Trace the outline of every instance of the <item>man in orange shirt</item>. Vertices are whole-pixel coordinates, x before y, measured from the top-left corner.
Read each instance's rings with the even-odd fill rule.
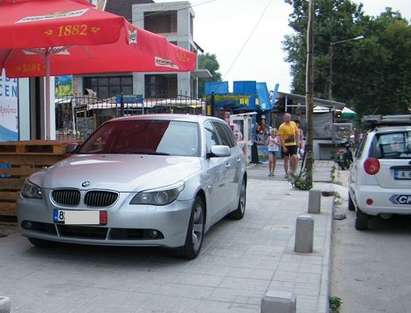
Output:
[[[297,152],[299,143],[299,132],[297,126],[295,122],[291,121],[291,116],[289,113],[285,113],[283,119],[284,122],[279,126],[278,134],[280,138],[280,142],[283,150],[284,156],[284,168],[286,175],[287,179],[289,175],[294,176],[297,168],[298,162]]]

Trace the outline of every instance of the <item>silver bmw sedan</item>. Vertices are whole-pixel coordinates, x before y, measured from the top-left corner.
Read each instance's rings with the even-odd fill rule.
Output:
[[[188,259],[195,258],[200,252],[205,234],[211,226],[227,215],[234,219],[241,219],[245,213],[247,176],[245,159],[241,150],[237,145],[230,127],[222,120],[210,117],[183,115],[166,115],[160,114],[119,118],[107,122],[99,128],[80,146],[74,147],[70,157],[44,170],[34,174],[26,180],[17,203],[18,219],[22,233],[36,246],[48,246],[52,242],[59,242],[94,245],[139,246],[161,246],[175,249],[178,254]]]

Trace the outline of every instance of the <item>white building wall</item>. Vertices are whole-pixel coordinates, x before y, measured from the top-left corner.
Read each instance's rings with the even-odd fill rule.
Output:
[[[162,34],[170,41],[177,42],[177,45],[185,49],[190,50],[193,45],[193,38],[191,34],[191,16],[195,17],[189,1],[180,1],[178,2],[154,3],[133,5],[132,10],[132,16],[133,24],[141,28],[144,28],[144,12],[177,11],[177,33],[167,34]],[[169,74],[177,74],[177,94],[180,95],[193,96],[192,83],[192,74],[189,72],[186,73],[166,73]],[[145,73],[133,73],[133,90],[134,94],[140,94],[145,96]]]

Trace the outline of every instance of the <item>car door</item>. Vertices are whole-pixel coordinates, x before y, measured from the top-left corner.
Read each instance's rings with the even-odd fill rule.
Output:
[[[242,167],[242,156],[241,151],[237,145],[234,138],[231,130],[227,124],[222,122],[217,121],[213,121],[218,134],[222,140],[223,144],[230,147],[231,155],[228,159],[225,164],[226,169],[225,180],[225,193],[228,201],[228,205],[227,209],[230,210],[234,209],[237,205],[239,194],[239,187],[241,175]]]
[[[205,139],[206,145],[206,154],[207,154],[205,162],[206,170],[207,209],[208,217],[211,224],[217,222],[222,217],[228,202],[225,193],[226,183],[225,179],[227,158],[215,157],[209,156],[209,154],[213,145],[222,145],[222,141],[211,121],[206,121],[204,124]]]
[[[356,151],[355,152],[353,163],[350,169],[350,181],[349,179],[350,188],[355,188],[355,184],[357,183],[358,179],[359,172],[358,171],[359,167],[361,167],[360,162],[361,164],[362,155],[367,141],[368,135],[365,135]]]

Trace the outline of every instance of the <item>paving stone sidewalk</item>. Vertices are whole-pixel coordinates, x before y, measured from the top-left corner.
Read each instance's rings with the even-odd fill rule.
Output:
[[[323,198],[323,213],[315,217],[314,253],[307,255],[293,253],[296,216],[306,213],[308,192],[292,191],[288,182],[284,180],[253,179],[265,170],[257,167],[249,170],[248,201],[246,216],[240,221],[223,220],[209,232],[201,255],[195,260],[189,262],[173,258],[165,250],[88,247],[61,247],[51,250],[42,250],[34,248],[16,232],[11,231],[8,236],[0,239],[0,295],[11,296],[14,313],[167,313],[260,313],[260,301],[267,290],[272,289],[295,292],[297,296],[297,313],[325,313],[327,307],[329,271],[329,242],[331,227],[331,210],[332,198]],[[330,189],[330,185],[322,185],[318,187]]]

